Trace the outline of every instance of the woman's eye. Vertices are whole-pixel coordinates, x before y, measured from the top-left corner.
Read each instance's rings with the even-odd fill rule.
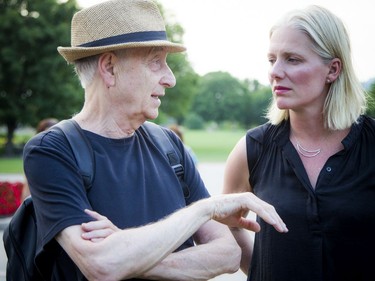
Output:
[[[293,63],[299,62],[299,59],[292,57],[290,57],[290,59],[289,57],[287,61]]]

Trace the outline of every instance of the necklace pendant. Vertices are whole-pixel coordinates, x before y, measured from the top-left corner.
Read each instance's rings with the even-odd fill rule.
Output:
[[[321,148],[314,150],[310,150],[306,149],[300,145],[298,141],[296,147],[298,152],[303,156],[309,158],[316,157],[321,152]]]

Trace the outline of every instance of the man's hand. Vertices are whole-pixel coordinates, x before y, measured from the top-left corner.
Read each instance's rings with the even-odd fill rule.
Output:
[[[237,193],[214,196],[210,198],[215,206],[212,219],[227,225],[230,227],[235,227],[244,228],[256,232],[260,231],[260,225],[255,221],[246,218],[245,215],[251,210],[268,223],[274,226],[275,229],[280,232],[287,232],[288,230],[285,224],[279,216],[273,206],[260,199],[252,193],[248,192],[243,193]]]
[[[99,242],[115,232],[121,230],[115,226],[107,217],[103,216],[96,212],[87,209],[84,211],[92,217],[96,219],[96,221],[92,221],[87,223],[83,223],[81,226],[83,232],[82,234],[82,238],[86,240],[90,240],[93,242]]]

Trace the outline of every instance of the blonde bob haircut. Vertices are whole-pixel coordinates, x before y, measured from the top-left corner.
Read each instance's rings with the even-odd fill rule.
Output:
[[[312,43],[312,48],[321,58],[325,63],[329,63],[332,59],[337,58],[341,60],[342,66],[341,72],[336,80],[332,82],[324,104],[323,115],[326,128],[333,130],[339,130],[348,128],[357,121],[358,117],[366,111],[366,95],[355,73],[352,62],[351,53],[350,40],[344,24],[339,18],[323,7],[313,5],[301,10],[292,11],[288,14],[279,22],[270,29],[270,38],[276,29],[286,26],[302,32],[308,36]],[[277,107],[275,98],[274,97],[268,109],[266,116],[271,123],[276,125],[289,118],[289,114],[288,110],[282,110]]]

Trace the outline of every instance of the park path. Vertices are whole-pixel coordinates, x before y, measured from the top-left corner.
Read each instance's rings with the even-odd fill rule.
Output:
[[[209,192],[213,195],[221,193],[223,177],[223,173],[225,165],[226,164],[221,162],[219,163],[199,163],[198,168],[205,183]],[[0,236],[1,240],[0,247],[0,281],[5,281],[6,255],[3,246],[2,240],[3,230],[10,218],[0,218]],[[225,274],[212,279],[212,281],[246,281],[246,276],[240,270],[236,273],[232,274]],[[24,179],[23,175],[7,174],[0,174],[0,180],[19,181],[23,181]]]

